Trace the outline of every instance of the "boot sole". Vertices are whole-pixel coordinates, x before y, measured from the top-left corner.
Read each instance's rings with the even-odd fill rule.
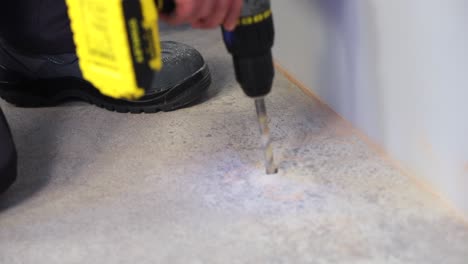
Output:
[[[111,98],[103,95],[89,83],[81,79],[70,77],[66,78],[46,79],[16,83],[0,82],[0,97],[6,101],[16,106],[26,108],[49,107],[60,105],[65,102],[78,100],[87,102],[108,110],[123,113],[154,113],[160,111],[172,111],[183,107],[192,103],[201,97],[203,93],[211,85],[211,78],[208,66],[206,64],[191,76],[167,91],[156,95],[148,95],[136,101],[130,101]]]

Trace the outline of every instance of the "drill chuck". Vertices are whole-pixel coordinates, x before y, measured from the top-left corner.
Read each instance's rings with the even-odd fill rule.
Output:
[[[269,0],[244,0],[244,4],[241,16],[238,25],[234,31],[228,31],[222,28],[224,42],[228,51],[232,54],[236,78],[247,96],[254,97],[261,97],[267,95],[271,89],[274,76],[274,70],[271,50],[274,43],[274,27],[272,14]]]
[[[267,95],[271,91],[274,74],[273,62],[272,57],[271,51],[269,51],[264,54],[255,56],[245,56],[247,57],[235,56],[233,58],[234,66],[236,78],[238,82],[247,96],[252,97],[259,97]]]

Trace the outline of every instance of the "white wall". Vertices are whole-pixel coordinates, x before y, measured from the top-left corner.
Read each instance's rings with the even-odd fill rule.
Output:
[[[300,0],[292,1],[272,0],[277,34],[275,52],[276,60],[335,110],[387,150],[390,155],[435,188],[468,216],[468,1],[464,0]]]

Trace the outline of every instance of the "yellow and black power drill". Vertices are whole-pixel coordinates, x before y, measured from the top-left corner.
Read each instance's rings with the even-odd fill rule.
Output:
[[[117,98],[136,99],[144,95],[145,90],[149,89],[154,71],[161,70],[162,64],[158,25],[158,12],[169,14],[176,8],[174,0],[66,0],[69,15],[81,71],[85,79],[91,83],[105,95]],[[228,31],[222,28],[222,35],[228,51],[232,54],[236,78],[246,95],[255,99],[255,103],[259,120],[265,154],[266,169],[268,174],[276,172],[270,140],[264,97],[271,91],[274,74],[274,70],[271,50],[274,40],[274,30],[272,14],[269,0],[244,0],[242,13],[235,31]]]

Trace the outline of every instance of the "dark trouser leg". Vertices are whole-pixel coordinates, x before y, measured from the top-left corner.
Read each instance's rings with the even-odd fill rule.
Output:
[[[74,46],[68,18],[65,0],[8,0],[0,1],[0,37],[16,48],[29,53],[44,54],[53,54],[74,53]]]
[[[0,110],[0,193],[4,192],[14,181],[16,179],[17,167],[17,159],[16,152],[12,137],[7,123],[2,111]]]

